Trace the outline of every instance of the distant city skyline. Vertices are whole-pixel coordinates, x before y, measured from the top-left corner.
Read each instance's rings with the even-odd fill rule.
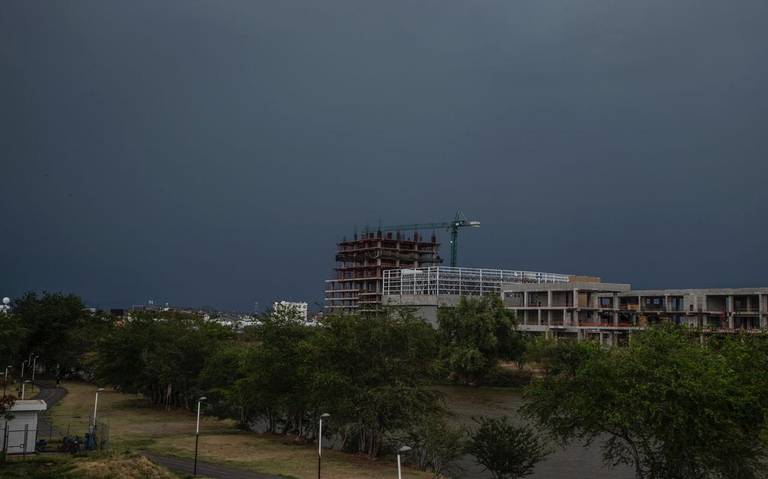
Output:
[[[28,290],[73,292],[95,307],[125,307],[148,300],[247,312],[285,298],[322,304],[324,280],[332,276],[336,242],[367,225],[449,221],[459,208],[483,226],[460,236],[459,265],[593,275],[646,288],[767,287],[768,126],[766,1],[727,3],[710,0],[611,2],[604,0],[387,2],[197,2],[136,0],[131,2],[35,2],[8,0],[0,17],[0,285],[0,296],[16,297]],[[447,235],[439,230],[442,258],[448,257]]]

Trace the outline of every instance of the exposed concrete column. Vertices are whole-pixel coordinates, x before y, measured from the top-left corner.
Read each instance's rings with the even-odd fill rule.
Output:
[[[734,320],[733,316],[734,310],[734,299],[733,295],[728,295],[726,298],[726,302],[727,320],[729,329],[734,329]]]
[[[578,296],[578,289],[574,288],[573,291],[573,306],[574,308],[578,308],[579,307]]]
[[[548,310],[547,313],[547,326],[550,327],[551,327],[552,323],[552,310]]]
[[[526,291],[523,291],[523,307],[527,308],[528,306],[528,294],[530,294]]]
[[[538,317],[538,326],[542,326],[542,311],[539,307],[539,309],[537,309]]]
[[[550,308],[553,306],[553,295],[552,290],[548,290],[547,293],[547,307]]]

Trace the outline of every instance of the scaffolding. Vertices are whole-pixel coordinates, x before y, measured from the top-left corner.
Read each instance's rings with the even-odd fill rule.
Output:
[[[387,296],[420,295],[434,295],[474,296],[488,294],[499,294],[503,283],[569,283],[569,275],[539,272],[506,270],[434,266],[430,267],[410,269],[393,269],[383,271],[383,295]]]
[[[331,312],[357,312],[366,313],[380,310],[382,303],[382,273],[390,269],[427,267],[438,264],[442,261],[438,253],[439,245],[434,235],[428,238],[422,238],[417,231],[411,236],[404,235],[399,232],[386,232],[378,231],[374,233],[368,232],[359,237],[355,235],[351,241],[344,240],[337,244],[335,279],[326,280],[325,299],[325,309]]]

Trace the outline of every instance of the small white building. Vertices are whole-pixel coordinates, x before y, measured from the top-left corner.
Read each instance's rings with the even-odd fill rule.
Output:
[[[298,319],[306,323],[308,319],[308,303],[304,302],[297,302],[281,301],[273,303],[273,309],[275,312],[296,314]]]
[[[8,454],[34,453],[36,448],[36,442],[38,435],[38,414],[42,411],[47,410],[47,403],[43,400],[16,400],[8,412],[6,413],[13,417],[7,420],[3,419],[0,425],[2,428],[2,434],[0,434],[0,450],[7,450]],[[7,449],[4,442],[7,437],[8,442]]]

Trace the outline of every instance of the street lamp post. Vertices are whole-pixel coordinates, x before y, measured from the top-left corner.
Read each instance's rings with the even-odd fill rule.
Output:
[[[98,388],[96,391],[94,405],[92,430],[91,432],[94,432],[96,428],[97,410],[99,393],[104,391],[104,388]]]
[[[32,377],[32,384],[36,383],[35,382],[36,363],[36,359],[40,356],[36,354],[33,358]]]
[[[318,442],[318,472],[317,477],[320,479],[321,475],[321,469],[322,447],[322,440],[323,436],[322,433],[322,429],[323,419],[331,416],[327,413],[322,413],[319,419]]]
[[[86,447],[90,449],[96,447],[96,438],[95,438],[97,427],[97,413],[99,393],[104,391],[104,388],[97,388],[95,395],[94,406],[92,420],[91,432],[90,436],[90,440]]]
[[[401,466],[401,454],[409,451],[412,449],[408,446],[403,446],[398,450],[397,457],[397,461],[398,479],[402,479]]]
[[[27,380],[22,383],[22,387],[21,398],[23,401],[25,398],[25,388],[26,384],[31,383],[29,382],[31,381]]]
[[[7,396],[6,395],[7,390],[7,386],[8,370],[12,368],[11,364],[10,366],[9,364],[5,369],[4,378],[3,393],[3,397]]]
[[[24,375],[25,365],[27,361],[25,359],[22,363],[20,379],[19,393],[21,393],[21,384],[23,383],[24,379]]]
[[[195,452],[193,470],[193,477],[196,476],[197,465],[198,449],[199,437],[200,425],[201,403],[208,398],[204,396],[198,399],[197,406],[197,416],[196,429],[195,448]]]

